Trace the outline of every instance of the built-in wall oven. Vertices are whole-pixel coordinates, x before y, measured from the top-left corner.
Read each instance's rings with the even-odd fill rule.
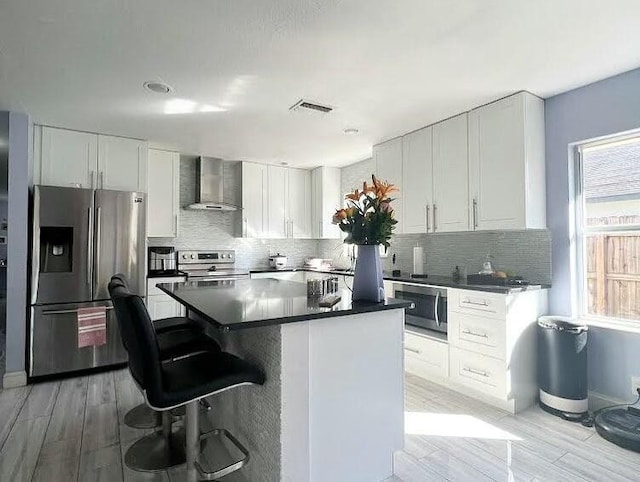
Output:
[[[393,283],[394,291],[393,298],[402,299],[413,302],[415,308],[406,309],[405,320],[407,324],[421,328],[447,334],[447,293],[446,289],[442,289],[424,286],[401,283]]]

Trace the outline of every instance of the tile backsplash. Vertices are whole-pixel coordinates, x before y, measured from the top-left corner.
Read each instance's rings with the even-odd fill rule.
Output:
[[[417,245],[424,247],[426,273],[436,275],[450,275],[456,265],[470,273],[477,272],[489,253],[496,268],[523,276],[533,282],[548,283],[551,278],[551,242],[548,230],[524,230],[520,231],[499,231],[394,235],[388,257],[383,259],[384,270],[399,269],[409,273],[413,266],[413,247]],[[279,253],[288,256],[290,265],[301,265],[306,257],[318,256],[333,259],[336,266],[349,266],[348,251],[339,240],[250,239],[236,237],[241,225],[241,212],[211,212],[180,210],[179,238],[149,238],[149,246],[174,246],[178,249],[236,249],[238,266],[245,268],[267,266],[269,254]],[[195,201],[195,195],[196,157],[182,156],[180,166],[180,203],[183,207]],[[225,162],[224,175],[225,202],[239,205],[241,201],[241,164],[237,162]],[[361,185],[362,181],[369,178],[373,170],[373,161],[369,159],[343,168],[341,187],[343,193]],[[392,255],[396,254],[396,265],[392,265]]]
[[[318,240],[268,239],[252,239],[236,237],[241,226],[241,211],[233,211],[213,212],[181,209],[179,219],[179,236],[175,238],[149,238],[149,246],[174,246],[178,249],[236,249],[237,267],[244,268],[267,266],[269,254],[279,253],[288,256],[290,265],[301,265],[306,257],[317,256]],[[196,167],[197,157],[181,156],[180,163],[180,205],[185,206],[194,202],[196,197]],[[224,202],[241,205],[241,162],[224,162]]]

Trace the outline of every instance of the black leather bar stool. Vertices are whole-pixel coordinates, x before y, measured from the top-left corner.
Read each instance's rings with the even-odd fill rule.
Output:
[[[139,470],[152,471],[162,470],[185,463],[186,457],[184,449],[185,429],[173,430],[174,416],[179,417],[185,415],[184,408],[164,412],[155,410],[143,403],[130,410],[125,416],[125,423],[136,428],[153,428],[162,426],[161,430],[142,438],[133,444],[127,454],[130,466]],[[157,335],[157,340],[161,361],[165,362],[202,352],[213,353],[220,353],[220,346],[212,339],[205,335],[197,325],[183,324],[174,323],[171,329],[166,329]],[[127,315],[123,310],[122,304],[113,297],[114,290],[119,289],[126,293],[131,294],[127,286],[126,279],[121,275],[113,276],[108,286],[121,333],[127,330],[127,325],[123,326],[123,320]],[[130,357],[130,348],[126,337],[122,336],[122,341]],[[210,409],[209,405],[205,403],[204,408]]]
[[[187,317],[171,317],[154,321],[154,328],[158,337],[158,342],[163,360],[186,355],[195,351],[208,350],[214,350],[216,342],[209,338],[204,339],[201,337],[202,331],[198,324]],[[161,413],[152,409],[145,404],[141,404],[126,412],[123,422],[129,427],[141,429],[150,429],[162,426],[162,417]],[[110,279],[114,286],[122,285],[130,292],[128,280],[123,274],[116,274]],[[184,410],[173,412],[177,416],[184,416]],[[208,410],[210,407],[205,406]]]
[[[249,454],[245,447],[225,429],[217,429],[204,434],[200,434],[199,421],[199,400],[237,386],[264,383],[265,377],[258,368],[235,356],[225,352],[205,352],[163,363],[152,322],[141,298],[128,292],[124,287],[114,287],[111,293],[114,305],[118,304],[122,319],[120,323],[123,328],[121,333],[129,350],[129,368],[133,378],[143,392],[147,403],[156,410],[167,411],[177,407],[186,406],[186,467],[188,474],[197,475],[200,479],[213,480],[239,469],[249,461]],[[243,458],[212,472],[205,471],[199,461],[201,442],[212,436],[224,437],[244,454]],[[125,457],[125,463],[129,464],[128,451]]]

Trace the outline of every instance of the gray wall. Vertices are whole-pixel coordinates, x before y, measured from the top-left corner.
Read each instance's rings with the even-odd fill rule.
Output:
[[[235,249],[238,267],[248,268],[268,265],[268,258],[270,254],[280,253],[289,257],[289,263],[293,265],[301,265],[306,257],[317,256],[318,244],[316,240],[268,239],[251,239],[236,237],[241,227],[241,212],[220,212],[194,211],[181,209],[179,219],[179,238],[149,238],[149,246],[174,246],[179,249]],[[196,157],[180,156],[180,205],[185,206],[194,202],[196,197],[195,185],[196,167]],[[224,162],[224,202],[241,205],[241,162]]]
[[[570,315],[574,313],[572,282],[575,271],[572,267],[571,255],[572,223],[570,209],[570,144],[640,128],[640,68],[551,98],[546,100],[546,170],[547,192],[547,219],[552,238],[552,277],[553,287],[550,294],[550,308],[552,313]],[[631,375],[640,375],[640,335],[600,328],[593,328],[590,333],[589,362],[589,381],[591,390],[611,397],[625,399],[630,398]]]
[[[32,161],[31,144],[32,128],[27,114],[10,112],[9,117],[9,204],[8,223],[7,314],[7,335],[6,372],[23,372],[25,368],[25,356],[27,315],[27,277],[29,242],[28,216],[29,206],[29,192],[32,182]]]
[[[424,247],[425,259],[425,272],[434,275],[450,275],[456,265],[470,273],[479,271],[486,255],[490,253],[497,268],[521,275],[533,282],[542,283],[549,283],[551,278],[550,236],[547,230],[499,231],[421,234],[401,234],[393,236],[388,257],[382,260],[384,270],[400,269],[406,272],[411,272],[413,267],[413,247],[417,245]],[[374,169],[374,164],[372,158],[342,168],[341,192],[347,192],[361,186],[365,179],[369,181]],[[336,264],[344,266],[349,265],[348,252],[342,248],[340,241],[326,240],[320,242],[320,256],[334,259]],[[396,253],[396,266],[392,265],[392,255]]]

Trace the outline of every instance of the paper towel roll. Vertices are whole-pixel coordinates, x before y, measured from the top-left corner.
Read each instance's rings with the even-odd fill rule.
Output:
[[[424,274],[424,251],[423,247],[417,246],[413,248],[413,274]]]

